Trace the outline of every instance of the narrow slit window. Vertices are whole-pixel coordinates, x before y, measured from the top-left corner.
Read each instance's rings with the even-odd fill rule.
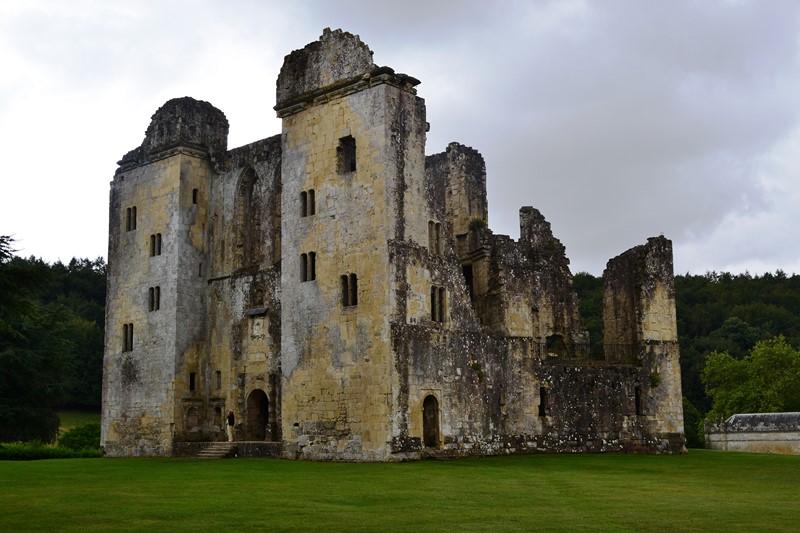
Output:
[[[312,281],[316,279],[316,252],[311,252],[308,254],[309,262],[308,272],[309,276],[309,281]]]
[[[445,304],[446,292],[443,287],[431,286],[431,299],[430,301],[431,305],[430,309],[431,313],[431,320],[435,322],[445,322]]]
[[[195,189],[192,189],[192,203],[196,205],[197,204],[198,204],[199,195],[199,191],[197,188],[193,188]]]
[[[215,386],[216,390],[220,390],[222,387],[222,375],[221,371],[216,371],[215,374]]]
[[[160,286],[154,287],[149,287],[149,309],[152,313],[152,311],[156,311],[160,309]]]
[[[131,231],[136,229],[137,207],[133,206],[126,209],[126,221],[125,225],[126,231]]]
[[[195,391],[196,389],[196,373],[192,371],[189,375],[189,390],[191,391]]]
[[[150,236],[150,257],[161,255],[161,234],[157,233]]]
[[[301,273],[300,277],[302,282],[308,281],[308,255],[304,253],[301,255],[301,259],[300,263]]]
[[[133,323],[128,323],[123,325],[123,352],[129,352],[133,350]]]
[[[341,286],[342,302],[342,306],[346,307],[350,305],[349,279],[347,275],[342,275],[340,278]]]
[[[311,216],[315,215],[315,192],[312,188],[307,191],[301,191],[301,217]]]
[[[351,295],[350,300],[350,304],[354,306],[358,304],[358,294],[357,275],[351,272],[350,277],[350,289]]]
[[[547,416],[547,409],[548,395],[546,387],[540,387],[540,401],[538,409],[538,416],[542,417]]]

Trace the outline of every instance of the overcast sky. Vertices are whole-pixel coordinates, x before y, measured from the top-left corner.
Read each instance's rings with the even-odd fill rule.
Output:
[[[518,207],[531,204],[545,214],[572,261],[572,270],[600,275],[608,259],[660,233],[673,240],[676,273],[800,271],[800,2],[792,0],[548,1],[337,1],[0,0],[0,235],[14,235],[19,255],[34,255],[48,260],[106,256],[109,184],[121,156],[141,143],[152,114],[169,98],[187,96],[208,101],[225,113],[230,123],[229,147],[236,147],[281,132],[274,111],[276,78],[285,55],[318,38],[326,26],[358,34],[374,53],[374,61],[422,80],[417,93],[426,100],[430,128],[426,154],[441,152],[453,140],[480,150],[487,162],[490,227],[496,232],[519,238]]]

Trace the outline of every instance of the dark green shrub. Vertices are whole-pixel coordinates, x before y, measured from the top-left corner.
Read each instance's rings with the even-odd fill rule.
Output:
[[[53,446],[44,444],[40,441],[28,441],[26,442],[16,442],[0,444],[0,460],[12,460],[21,461],[45,459],[78,458],[102,457],[102,453],[98,450],[90,450],[86,449],[77,451],[71,449]]]
[[[61,447],[77,451],[80,450],[100,450],[100,423],[91,423],[70,429],[60,438],[58,444]]]

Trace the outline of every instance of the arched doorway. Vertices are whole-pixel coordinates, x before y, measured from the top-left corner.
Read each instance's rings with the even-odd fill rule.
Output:
[[[248,440],[265,440],[267,432],[267,425],[269,421],[269,403],[267,395],[263,390],[255,389],[248,395],[247,404],[245,438]]]
[[[428,395],[423,402],[423,443],[425,447],[434,448],[438,448],[439,444],[439,410],[438,401],[434,395]]]

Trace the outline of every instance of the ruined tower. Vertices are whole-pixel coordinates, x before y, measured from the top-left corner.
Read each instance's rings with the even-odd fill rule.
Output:
[[[408,302],[397,292],[409,274],[399,269],[392,254],[394,244],[426,239],[428,229],[418,211],[425,208],[424,167],[425,107],[414,88],[418,80],[372,64],[372,53],[354,34],[325,30],[320,40],[288,56],[278,78],[276,111],[283,120],[282,146],[283,210],[282,254],[284,258],[281,280],[283,338],[281,348],[284,383],[284,435],[289,445],[316,454],[350,454],[385,459],[396,395],[391,378],[393,371],[390,341],[390,322],[405,314]]]
[[[228,123],[223,113],[209,104],[188,98],[169,100],[154,114],[141,146],[125,155],[111,185],[109,241],[108,292],[104,370],[102,430],[107,451],[113,454],[170,454],[176,434],[176,420],[187,416],[199,419],[199,410],[181,410],[181,399],[199,388],[199,358],[205,337],[205,270],[207,266],[207,205],[211,184],[214,158],[226,154]]]

